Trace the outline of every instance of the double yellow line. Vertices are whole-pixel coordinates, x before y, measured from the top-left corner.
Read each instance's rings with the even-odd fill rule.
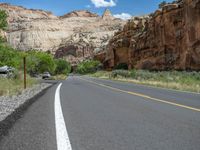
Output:
[[[142,97],[146,99],[144,100],[150,100],[163,103],[171,105],[176,106],[187,109],[195,111],[200,112],[200,109],[184,105],[172,102],[171,102],[164,100],[156,98],[151,97],[147,95],[142,94],[134,92],[123,90],[109,86],[99,83],[89,80],[81,78],[79,78],[79,79],[95,84],[99,86],[105,87],[112,90],[120,92],[125,93],[132,95]]]

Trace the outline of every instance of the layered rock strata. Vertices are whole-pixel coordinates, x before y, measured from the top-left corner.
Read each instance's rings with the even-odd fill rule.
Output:
[[[65,15],[58,17],[47,11],[39,10],[28,9],[18,6],[13,6],[9,4],[0,3],[0,8],[6,11],[9,15],[8,20],[8,28],[5,34],[8,42],[13,48],[21,50],[33,50],[48,51],[57,56],[55,57],[63,57],[74,64],[75,62],[79,62],[94,56],[86,53],[86,55],[79,57],[81,55],[71,55],[70,52],[63,52],[67,50],[68,51],[69,47],[79,47],[76,53],[77,53],[81,50],[90,48],[90,53],[96,53],[97,50],[102,50],[114,34],[117,31],[123,27],[125,23],[123,20],[116,19],[111,17],[113,15],[106,13],[102,17],[85,10],[79,11],[74,11]],[[105,21],[104,18],[108,18]],[[108,10],[105,11],[108,12]]]
[[[200,0],[180,0],[175,3],[165,5],[163,8],[148,16],[138,17],[133,18],[125,25],[123,30],[116,33],[114,37],[110,41],[107,47],[106,58],[104,61],[104,65],[108,68],[112,68],[116,66],[121,63],[125,63],[131,68],[157,70],[200,70]]]

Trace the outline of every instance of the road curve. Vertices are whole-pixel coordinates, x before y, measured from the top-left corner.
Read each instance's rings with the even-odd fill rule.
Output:
[[[200,94],[187,93],[144,86],[127,83],[104,80],[86,77],[70,76],[67,80],[63,82],[60,91],[60,100],[65,123],[72,149],[75,150],[153,150],[159,149],[166,150],[200,150],[200,111]],[[38,99],[16,123],[8,133],[0,142],[0,149],[3,150],[57,150],[57,145],[54,109],[55,93],[58,85],[48,90],[42,97]]]

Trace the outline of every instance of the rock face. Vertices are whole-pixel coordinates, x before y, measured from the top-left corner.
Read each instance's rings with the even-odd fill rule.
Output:
[[[59,18],[62,18],[76,17],[100,17],[96,14],[94,14],[86,10],[81,10],[79,11],[74,11],[70,13],[64,15]]]
[[[8,43],[15,49],[24,50],[32,50],[32,49],[44,51],[49,51],[54,54],[57,58],[63,57],[70,61],[74,64],[84,60],[85,59],[93,57],[94,50],[102,50],[108,43],[109,39],[113,36],[115,32],[124,27],[125,22],[121,20],[112,18],[105,20],[101,17],[88,11],[74,11],[63,16],[59,17],[55,16],[50,12],[39,10],[32,10],[28,9],[18,6],[14,6],[4,3],[0,3],[0,9],[6,10],[9,16],[8,19],[9,26],[6,34]],[[80,51],[82,51],[88,48],[90,52],[85,52],[84,56],[79,55]],[[76,55],[71,55],[70,51],[72,47],[76,49]]]
[[[138,17],[133,18],[125,25],[123,30],[116,33],[114,37],[110,41],[107,47],[106,58],[104,61],[105,66],[108,68],[112,68],[121,63],[125,63],[131,68],[143,69],[156,70],[170,70],[174,69],[179,70],[200,70],[200,0],[180,0],[175,3],[165,5],[162,10],[158,10],[154,13],[148,16]]]
[[[115,18],[113,17],[112,14],[109,9],[106,9],[102,17],[102,19],[107,20],[111,20]]]
[[[107,46],[109,41],[114,34],[114,32],[115,32],[122,28],[121,24],[122,24],[121,20],[106,20],[106,22],[100,18],[99,18],[94,22],[88,23],[87,25],[76,29],[76,30],[72,35],[67,38],[63,39],[61,43],[58,47],[60,47],[59,48],[58,52],[57,50],[55,55],[58,59],[61,55],[64,59],[65,58],[71,62],[73,66],[74,65],[86,59],[91,59],[96,55],[97,55],[103,51],[105,51],[106,46]],[[70,49],[75,52],[74,55],[72,55],[68,54],[69,49]]]

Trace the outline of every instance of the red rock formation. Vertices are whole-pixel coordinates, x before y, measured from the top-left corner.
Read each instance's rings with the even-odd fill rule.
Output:
[[[72,66],[76,66],[79,63],[83,61],[88,59],[92,59],[94,55],[93,56],[93,51],[94,47],[93,49],[92,47],[88,45],[89,46],[84,46],[77,43],[77,44],[65,46],[61,47],[57,50],[55,54],[55,58],[63,58],[70,62]]]
[[[127,63],[129,66],[129,68],[146,69],[153,70],[169,70],[173,69],[180,70],[200,70],[200,0],[179,0],[177,3],[165,5],[162,10],[158,10],[153,14],[149,16],[143,17],[136,17],[128,22],[124,27],[123,31],[119,31],[111,40],[107,48],[107,53],[105,66],[112,68],[117,65],[121,63]]]
[[[94,60],[99,60],[97,61],[103,62],[105,60],[106,56],[106,54],[104,50],[103,52],[102,52],[95,54],[94,55]]]
[[[186,40],[187,50],[186,54],[185,63],[186,68],[192,69],[195,70],[200,70],[200,0],[186,0],[185,7],[185,12],[186,12],[184,17],[187,19],[185,19],[186,33]]]

